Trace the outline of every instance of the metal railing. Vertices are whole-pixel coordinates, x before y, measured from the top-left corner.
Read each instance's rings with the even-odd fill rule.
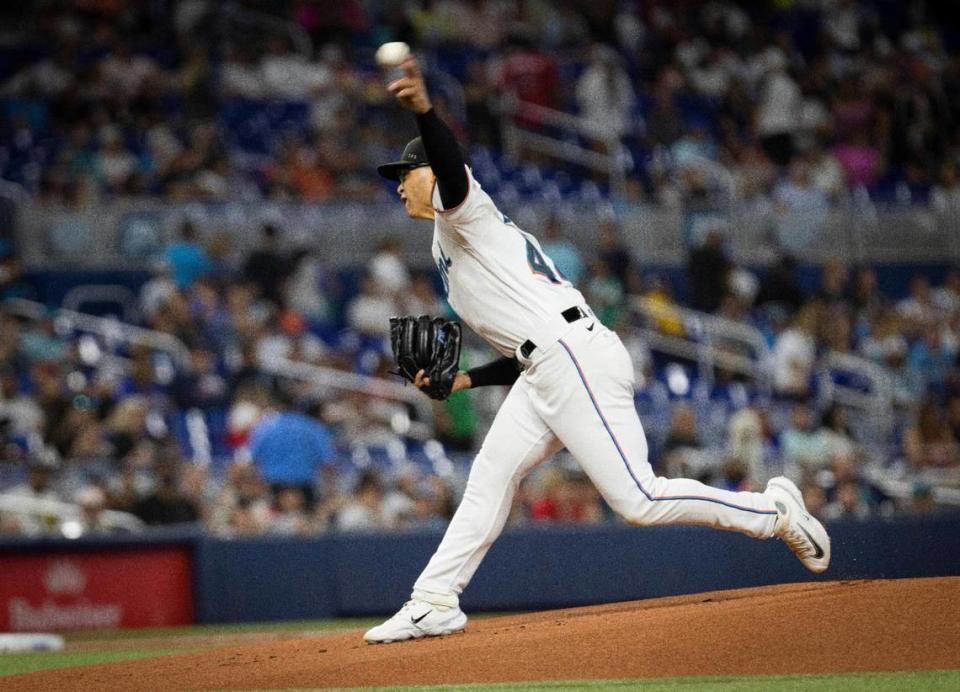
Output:
[[[273,15],[244,8],[236,3],[228,3],[222,6],[220,18],[222,24],[221,29],[227,29],[231,21],[239,25],[253,26],[265,33],[284,35],[289,38],[294,48],[307,59],[311,59],[313,55],[313,44],[308,33],[296,23]]]
[[[133,291],[125,286],[109,284],[83,284],[70,289],[65,295],[62,301],[63,309],[79,313],[82,305],[89,303],[107,303],[119,306],[122,312],[120,316],[124,322],[135,322],[138,318],[137,298]]]
[[[520,100],[511,95],[504,95],[499,104],[499,110],[505,155],[513,161],[519,160],[522,150],[526,149],[585,167],[608,175],[611,188],[616,195],[622,197],[625,191],[626,178],[625,151],[618,136],[609,132],[600,132],[589,120],[564,112]],[[560,130],[568,135],[578,136],[604,145],[606,152],[601,152],[572,141],[533,131],[523,126],[524,121]]]
[[[309,385],[316,391],[321,392],[325,389],[334,389],[359,393],[376,398],[389,399],[411,405],[418,415],[416,420],[405,419],[395,421],[395,432],[421,439],[426,439],[432,436],[433,424],[433,411],[428,399],[417,389],[394,381],[283,358],[272,358],[258,363],[265,372],[281,377],[300,381]]]
[[[315,390],[328,389],[352,392],[409,404],[416,413],[416,420],[397,421],[398,432],[422,439],[431,438],[433,429],[433,410],[427,398],[415,388],[390,380],[282,358],[259,360],[258,365],[265,373],[301,382]],[[140,345],[169,354],[178,365],[185,366],[189,361],[189,351],[183,342],[171,335],[125,323],[112,318],[102,318],[69,310],[59,309],[52,316],[61,331],[83,331],[101,336],[111,350],[121,343]],[[3,302],[2,308],[8,312],[34,320],[46,319],[52,315],[43,304],[23,299],[11,299]],[[102,357],[111,359],[113,367],[129,370],[129,359],[109,353]]]
[[[658,302],[642,296],[634,296],[629,306],[635,317],[632,327],[653,351],[696,363],[701,380],[712,386],[715,380],[715,369],[722,369],[750,378],[761,393],[768,396],[773,393],[772,353],[762,332],[753,326],[680,306]],[[876,433],[878,443],[887,442],[892,432],[894,405],[892,380],[885,368],[867,359],[850,354],[828,352],[819,359],[815,367],[818,389],[819,404],[824,407],[834,403],[858,412],[867,417]],[[844,382],[842,375],[852,375],[855,382]],[[669,324],[673,329],[665,331],[664,324]],[[682,330],[682,335],[668,332]]]
[[[703,381],[713,384],[715,376],[715,369],[720,368],[753,379],[764,393],[771,393],[771,381],[769,370],[770,350],[762,333],[750,325],[672,304],[666,304],[641,296],[633,296],[629,307],[639,319],[634,327],[651,349],[697,363],[699,375]],[[660,327],[666,321],[682,330],[682,335],[669,333]]]
[[[819,393],[822,401],[833,403],[871,413],[878,431],[889,431],[893,419],[894,409],[894,395],[892,379],[885,368],[864,358],[845,353],[830,351],[820,358]],[[834,376],[845,373],[853,375],[866,386],[862,387],[837,382]]]
[[[14,298],[3,302],[2,307],[7,312],[33,320],[40,320],[52,317],[59,332],[82,331],[101,336],[109,349],[113,350],[122,343],[148,347],[151,349],[168,353],[179,365],[185,365],[189,359],[189,351],[183,342],[174,336],[123,322],[113,318],[100,317],[67,309],[58,309],[51,314],[47,307],[41,303],[24,299]]]
[[[0,513],[18,516],[26,516],[52,518],[57,520],[62,525],[67,522],[78,522],[82,520],[83,509],[79,505],[50,499],[30,497],[13,493],[0,493]],[[138,531],[143,529],[145,525],[139,518],[129,513],[112,510],[100,510],[97,515],[102,527],[109,529],[118,529],[130,531]]]
[[[918,473],[914,479],[906,479],[893,477],[883,468],[867,467],[863,471],[865,478],[891,497],[902,500],[912,498],[916,490],[915,483],[919,481],[927,485],[934,502],[941,505],[960,506],[960,488],[951,486],[955,486],[960,478],[956,473],[952,479],[938,478],[926,478],[923,472]]]

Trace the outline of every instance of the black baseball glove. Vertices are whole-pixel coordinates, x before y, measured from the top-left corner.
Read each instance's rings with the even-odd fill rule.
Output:
[[[458,322],[424,316],[390,317],[391,346],[401,375],[410,382],[414,382],[417,374],[422,368],[431,382],[420,389],[433,399],[444,400],[449,396],[458,370],[461,345],[461,327]]]

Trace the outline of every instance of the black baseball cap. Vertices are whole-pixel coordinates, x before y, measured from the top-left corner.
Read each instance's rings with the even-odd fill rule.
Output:
[[[421,136],[409,141],[404,148],[400,160],[380,165],[376,168],[378,172],[382,177],[399,182],[401,172],[407,170],[429,165]]]

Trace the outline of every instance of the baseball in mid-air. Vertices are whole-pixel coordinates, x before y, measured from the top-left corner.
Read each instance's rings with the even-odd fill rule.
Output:
[[[401,65],[411,54],[410,48],[408,44],[404,42],[389,42],[381,45],[376,51],[375,58],[378,65],[384,68],[392,68]]]

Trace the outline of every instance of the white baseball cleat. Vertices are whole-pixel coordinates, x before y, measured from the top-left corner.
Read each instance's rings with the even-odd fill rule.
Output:
[[[822,523],[808,513],[800,491],[794,483],[785,477],[774,477],[768,483],[765,493],[773,500],[778,512],[774,534],[789,546],[804,566],[813,573],[821,573],[828,568],[831,556],[830,539]]]
[[[460,632],[465,629],[467,618],[459,607],[445,607],[414,599],[406,602],[398,612],[384,623],[365,632],[364,639],[369,643],[387,643],[432,636],[441,636]]]

